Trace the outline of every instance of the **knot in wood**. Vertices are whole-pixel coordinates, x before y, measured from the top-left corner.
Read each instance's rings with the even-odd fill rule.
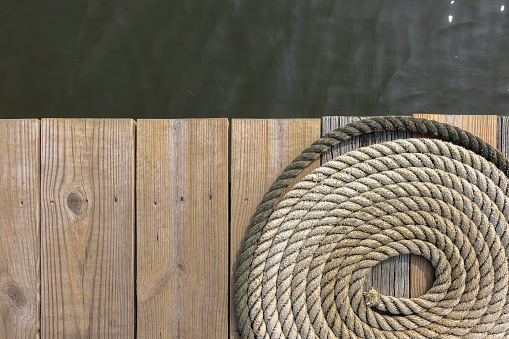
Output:
[[[81,212],[83,208],[83,200],[84,200],[82,196],[79,192],[74,191],[70,193],[69,193],[67,197],[67,205],[69,209],[73,212],[77,214]]]
[[[22,308],[27,302],[25,294],[19,287],[14,284],[10,283],[12,284],[9,284],[6,291],[11,305],[14,308]]]
[[[187,267],[183,258],[179,257],[177,259],[176,257],[175,263],[178,269],[179,274],[184,277],[187,277],[189,274]]]

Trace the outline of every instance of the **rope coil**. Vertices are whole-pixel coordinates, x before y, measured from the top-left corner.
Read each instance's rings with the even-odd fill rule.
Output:
[[[404,117],[388,117],[361,120],[338,129],[317,141],[292,162],[271,187],[253,216],[241,253],[239,268],[236,273],[236,301],[238,326],[244,338],[393,338],[504,337],[509,331],[508,265],[509,237],[507,222],[509,215],[509,204],[507,175],[508,161],[499,151],[475,136],[458,128],[433,121]],[[374,289],[362,291],[365,274],[375,265],[393,256],[409,253],[425,256],[435,268],[435,281],[431,289],[419,298],[397,298],[378,294]],[[296,184],[275,207],[277,202],[287,186],[309,163],[330,147],[353,136],[382,130],[397,130],[431,134],[452,142],[430,139],[407,139],[373,145],[345,154],[319,167]]]

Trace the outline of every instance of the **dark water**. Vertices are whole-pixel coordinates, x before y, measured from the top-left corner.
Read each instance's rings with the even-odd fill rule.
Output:
[[[10,1],[0,1],[0,112],[3,117],[58,117],[65,116],[154,118],[182,117],[318,117],[323,115],[406,114],[417,112],[461,114],[504,114],[509,111],[509,0],[402,1],[250,0],[64,1]]]

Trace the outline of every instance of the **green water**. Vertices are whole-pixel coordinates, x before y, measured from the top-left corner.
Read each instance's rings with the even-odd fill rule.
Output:
[[[416,112],[462,114],[504,114],[509,111],[509,0],[493,1],[393,1],[358,1],[303,0],[280,1],[236,0],[74,1],[7,1],[0,2],[0,117],[121,117],[144,118],[211,117],[318,117],[326,115],[410,114]]]

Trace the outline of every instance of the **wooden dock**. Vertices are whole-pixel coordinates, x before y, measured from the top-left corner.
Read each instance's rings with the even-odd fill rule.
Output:
[[[320,119],[218,119],[145,120],[117,119],[62,119],[0,120],[0,338],[240,338],[236,327],[233,300],[234,273],[239,257],[239,248],[247,226],[258,202],[279,173],[307,146],[324,134],[359,117],[325,117]],[[434,282],[433,267],[419,256],[398,256],[382,263],[373,269],[366,279],[366,287],[373,287],[381,293],[402,297],[416,297],[423,294]],[[456,116],[417,114],[415,116],[446,122],[470,131],[509,155],[509,118],[490,115],[478,116]],[[322,161],[362,146],[397,138],[417,137],[413,135],[384,132],[353,139],[324,155]],[[302,176],[321,164],[316,161]]]

